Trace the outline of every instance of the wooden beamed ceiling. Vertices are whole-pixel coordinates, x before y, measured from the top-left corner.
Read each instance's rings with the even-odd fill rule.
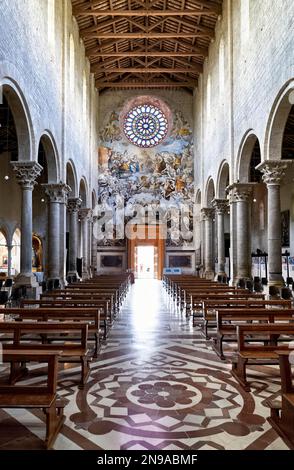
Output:
[[[197,84],[199,76],[202,72],[204,60],[207,56],[210,43],[214,39],[216,20],[222,12],[222,0],[72,0],[74,14],[77,20],[82,38],[91,64],[91,71],[95,74],[96,86],[101,90],[108,88],[170,88],[183,87],[192,90]]]

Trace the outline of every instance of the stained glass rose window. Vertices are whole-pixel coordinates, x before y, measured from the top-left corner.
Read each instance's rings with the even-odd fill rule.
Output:
[[[168,121],[163,111],[159,108],[150,104],[144,104],[132,108],[124,118],[124,132],[129,141],[138,147],[149,148],[156,146],[165,138],[168,130]]]

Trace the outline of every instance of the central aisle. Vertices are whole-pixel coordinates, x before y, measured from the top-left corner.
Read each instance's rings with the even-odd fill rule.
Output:
[[[255,380],[252,394],[243,391],[230,374],[230,364],[220,361],[197,327],[192,328],[192,321],[179,312],[170,303],[160,281],[152,280],[137,280],[112,328],[107,342],[102,345],[98,361],[91,364],[92,372],[85,390],[78,390],[76,384],[80,368],[69,369],[59,375],[59,394],[68,401],[65,411],[67,417],[65,425],[55,444],[55,449],[163,449],[167,450],[202,449],[286,449],[286,446],[266,420],[270,410],[263,405],[267,397],[278,398],[280,391],[279,375],[270,367],[259,368],[259,372],[249,369],[250,380]],[[21,424],[22,445],[29,448],[38,448],[43,443],[39,439],[44,431],[44,426],[40,424],[41,415],[33,412],[11,410],[5,412]],[[18,436],[14,435],[10,446],[16,447]],[[31,423],[24,432],[23,423]]]
[[[147,279],[136,281],[121,312],[112,329],[106,345],[102,347],[99,363],[93,365],[91,378],[86,391],[78,392],[77,403],[81,411],[75,405],[68,425],[87,440],[87,447],[94,443],[102,449],[209,449],[282,449],[287,447],[266,421],[270,411],[261,405],[266,397],[279,390],[279,380],[272,380],[267,394],[265,382],[261,383],[254,399],[252,394],[244,392],[229,373],[230,365],[220,361],[199,330],[170,304],[161,282]],[[86,443],[78,439],[74,441],[82,446]]]

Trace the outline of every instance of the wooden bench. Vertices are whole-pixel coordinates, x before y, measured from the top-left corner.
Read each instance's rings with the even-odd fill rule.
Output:
[[[57,395],[56,391],[57,385],[58,359],[61,352],[57,349],[48,351],[22,350],[3,350],[3,363],[10,363],[35,362],[48,364],[46,385],[37,386],[35,385],[0,385],[0,408],[7,409],[23,408],[28,409],[40,409],[45,413],[46,419],[46,427],[45,448],[50,449],[53,445],[57,436],[61,429],[65,420],[64,411],[65,403],[57,399]]]
[[[93,336],[95,343],[95,348],[93,357],[97,358],[100,344],[100,314],[99,309],[93,308],[57,308],[49,306],[37,308],[8,308],[4,310],[5,315],[15,317],[20,321],[27,320],[49,322],[47,321],[74,322],[88,322],[88,330]],[[105,335],[105,324],[104,326],[104,337]]]
[[[6,350],[15,349],[29,350],[33,348],[35,350],[49,350],[59,348],[62,352],[59,358],[59,362],[74,363],[81,363],[81,379],[79,384],[79,388],[84,388],[90,373],[90,369],[89,364],[92,358],[89,355],[89,351],[87,343],[88,337],[88,324],[74,322],[70,323],[58,322],[31,322],[27,323],[23,322],[0,322],[0,333],[5,336],[0,338],[1,342],[4,342]],[[25,371],[24,367],[14,367],[11,373],[10,383],[14,383],[22,376]],[[68,334],[76,334],[74,338],[68,338]],[[53,343],[58,340],[58,345]],[[11,345],[6,343],[11,341]]]
[[[291,368],[294,365],[290,363],[290,354],[294,355],[294,351],[287,350],[289,351],[277,351],[277,353],[279,360],[281,379],[282,402],[270,401],[268,399],[267,403],[271,410],[271,414],[268,420],[273,427],[286,442],[291,449],[294,450],[294,393],[293,376]]]
[[[216,310],[221,309],[237,309],[260,308],[273,307],[286,308],[291,309],[292,303],[290,300],[285,300],[281,299],[277,300],[268,300],[251,298],[239,299],[231,298],[233,299],[226,299],[202,300],[202,306],[203,320],[202,326],[205,337],[208,341],[210,338],[208,331],[208,327],[216,326]]]
[[[282,324],[284,325],[275,324],[251,325],[249,324],[237,326],[238,350],[237,355],[232,362],[232,374],[245,390],[246,391],[250,391],[250,386],[247,380],[246,371],[246,367],[248,363],[257,365],[260,364],[267,364],[278,363],[279,358],[278,351],[289,351],[288,344],[284,344],[285,340],[289,342],[293,340],[294,330],[294,324]],[[283,337],[283,345],[278,344],[281,336]],[[267,336],[268,342],[263,340]],[[260,343],[256,342],[261,339]]]
[[[260,322],[267,323],[276,323],[277,321],[287,323],[294,320],[294,309],[267,309],[263,308],[259,309],[251,308],[247,308],[243,309],[234,309],[218,310],[216,313],[217,331],[216,338],[214,338],[213,347],[215,351],[223,361],[225,358],[223,351],[223,341],[232,341],[236,342],[237,338],[237,326],[242,323],[245,324],[256,322],[253,326],[257,326]]]
[[[211,300],[215,301],[224,300],[228,301],[229,300],[239,299],[244,300],[253,299],[257,300],[258,299],[263,300],[265,296],[262,294],[253,294],[249,292],[245,293],[240,293],[236,292],[234,293],[219,293],[191,294],[191,306],[193,317],[193,323],[197,319],[202,318],[202,304],[204,300]]]

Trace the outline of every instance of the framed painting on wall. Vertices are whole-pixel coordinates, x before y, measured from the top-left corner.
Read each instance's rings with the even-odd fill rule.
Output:
[[[104,268],[122,268],[123,266],[123,256],[121,255],[102,255],[101,258],[101,267]]]

